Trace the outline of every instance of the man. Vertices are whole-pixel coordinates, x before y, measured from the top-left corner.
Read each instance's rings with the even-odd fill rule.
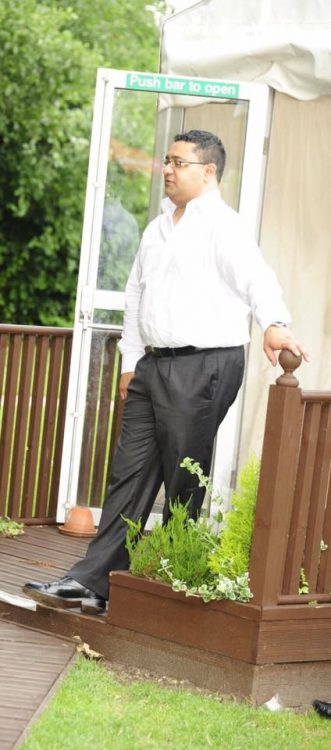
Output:
[[[119,346],[122,354],[121,396],[125,401],[121,436],[111,471],[110,482],[97,536],[90,544],[85,558],[73,566],[65,578],[49,584],[27,583],[24,588],[26,594],[50,606],[67,607],[81,605],[82,611],[97,612],[104,610],[108,592],[109,570],[128,568],[128,556],[125,546],[126,526],[122,516],[146,522],[160,486],[164,480],[166,496],[163,518],[165,523],[169,517],[169,499],[189,502],[190,516],[196,519],[202,504],[204,491],[179,463],[187,455],[200,463],[204,474],[209,474],[214,437],[241,385],[244,369],[244,346],[249,340],[249,314],[253,313],[264,332],[264,350],[272,364],[276,364],[275,351],[284,348],[308,358],[305,350],[286,326],[289,316],[274,274],[265,263],[255,242],[249,238],[239,216],[222,201],[219,188],[225,162],[223,142],[209,132],[194,130],[175,137],[164,160],[164,180],[166,197],[163,202],[163,214],[152,221],[145,231],[126,288],[126,305],[123,335]]]

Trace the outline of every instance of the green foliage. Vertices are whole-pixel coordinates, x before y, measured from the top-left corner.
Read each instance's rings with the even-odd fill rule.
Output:
[[[154,527],[152,533],[145,536],[141,535],[141,522],[136,523],[128,518],[124,518],[129,527],[127,532],[126,545],[129,554],[130,562],[130,569],[133,575],[141,575],[149,577],[158,578],[159,576],[160,559],[168,553],[170,545],[167,528],[161,526],[158,522]]]
[[[199,463],[193,461],[190,457],[185,457],[180,464],[180,467],[184,468],[192,475],[197,477],[198,481],[198,487],[204,487],[211,495],[213,491],[212,484],[210,478],[205,476],[201,467]]]
[[[141,534],[141,524],[125,519],[128,524],[127,545],[130,561],[130,569],[133,575],[141,575],[169,582],[175,591],[183,591],[188,595],[200,596],[205,602],[215,599],[236,599],[247,602],[252,595],[249,589],[248,571],[259,474],[259,462],[254,456],[240,474],[238,490],[233,494],[233,508],[224,515],[224,527],[219,534],[214,532],[210,520],[203,517],[196,522],[188,517],[188,507],[177,503],[171,504],[171,516],[166,526],[157,525],[145,536]],[[181,465],[198,477],[199,484],[213,493],[209,478],[204,476],[198,463],[186,457]]]
[[[158,33],[151,6],[149,11],[146,0],[94,0],[92,7],[90,0],[38,0],[44,5],[73,10],[68,27],[73,36],[83,42],[87,47],[97,50],[100,55],[102,66],[123,69],[154,71],[158,69]],[[155,10],[161,13],[165,11],[165,3],[161,0],[154,0],[152,5]]]
[[[225,519],[225,527],[222,533],[220,543],[211,555],[209,561],[211,570],[216,573],[221,573],[225,575],[233,574],[239,576],[248,570],[250,558],[252,536],[254,524],[257,493],[259,479],[260,463],[257,458],[253,455],[248,463],[243,467],[238,480],[238,488],[233,494],[231,503],[232,507],[227,513]]]
[[[308,594],[309,592],[309,584],[305,574],[304,568],[301,568],[300,572],[299,591],[298,589],[299,594]]]
[[[151,12],[146,11],[143,0],[123,0],[116,2],[97,1],[92,5],[86,1],[0,0],[0,82],[2,95],[0,102],[0,263],[1,269],[0,322],[27,324],[67,325],[72,323],[77,279],[96,70],[98,66],[158,69],[158,31]],[[122,195],[136,193],[135,183],[130,189],[130,181],[125,174]]]
[[[150,533],[145,536],[140,535],[140,524],[134,524],[131,520],[125,519],[129,525],[129,529],[127,537],[127,547],[130,559],[130,569],[133,575],[143,575],[169,582],[167,567],[161,561],[166,560],[174,578],[185,580],[188,586],[199,586],[208,581],[210,574],[208,563],[208,555],[217,542],[217,536],[210,531],[208,521],[202,518],[196,523],[188,517],[188,508],[178,503],[170,504],[171,516],[166,526],[156,524]],[[137,534],[139,538],[136,542]]]
[[[205,476],[201,467],[199,463],[194,461],[188,457],[185,457],[179,466],[188,470],[190,474],[196,476],[198,480],[198,487],[204,487],[208,494],[209,494],[210,500],[217,504],[218,508],[217,514],[213,516],[215,521],[220,522],[223,520],[224,508],[223,501],[218,493],[215,494],[210,478]]]
[[[66,28],[71,16],[70,11],[51,9],[30,0],[15,3],[4,0],[0,5],[0,78],[2,94],[0,102],[0,263],[2,270],[0,312],[1,322],[64,324],[72,317],[86,176],[91,114],[91,93],[95,76],[96,59]]]
[[[0,535],[7,537],[15,537],[19,535],[24,533],[23,529],[25,528],[23,523],[16,522],[7,517],[0,517]]]

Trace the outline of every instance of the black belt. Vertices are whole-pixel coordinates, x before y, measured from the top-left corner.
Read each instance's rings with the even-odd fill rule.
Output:
[[[173,348],[169,347],[162,348],[151,346],[145,346],[145,354],[151,354],[156,357],[167,357],[171,356],[173,357],[177,356],[193,354],[203,350],[194,346],[177,347]]]

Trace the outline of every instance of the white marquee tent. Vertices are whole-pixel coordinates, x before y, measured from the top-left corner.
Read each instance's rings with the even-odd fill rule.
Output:
[[[162,70],[166,73],[214,77],[217,71],[225,78],[266,83],[275,90],[303,100],[330,94],[331,86],[331,3],[326,0],[247,0],[203,0],[197,4],[173,16],[165,22],[163,29],[162,50]]]
[[[273,100],[264,189],[261,205],[259,241],[263,254],[275,270],[282,285],[286,301],[291,311],[294,330],[310,351],[312,363],[302,365],[298,374],[301,388],[331,390],[331,135],[331,4],[328,0],[209,0],[204,1],[171,17],[164,23],[161,52],[161,71],[175,75],[198,76],[224,80],[253,81],[267,84],[273,92]],[[274,382],[277,374],[268,363],[261,349],[261,332],[253,324],[243,403],[239,449],[241,464],[253,450],[260,453],[262,443],[268,384]],[[231,133],[223,136],[222,123],[212,119],[209,109],[206,129],[216,130],[231,153]],[[197,106],[189,120],[191,127],[204,125],[205,120],[199,119]]]

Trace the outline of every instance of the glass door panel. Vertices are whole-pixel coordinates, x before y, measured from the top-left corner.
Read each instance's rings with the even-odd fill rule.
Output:
[[[227,160],[223,179],[221,185],[222,199],[237,211],[239,207],[242,173],[249,106],[248,102],[240,101],[228,101],[221,104],[214,102],[185,110],[184,129],[189,130],[193,128],[204,130],[209,130],[217,135],[226,146]]]
[[[114,89],[111,131],[109,144],[99,256],[97,262],[97,275],[94,296],[90,358],[86,397],[82,445],[78,478],[77,503],[101,508],[105,493],[111,461],[118,437],[116,427],[119,423],[122,407],[117,391],[120,372],[120,354],[114,350],[123,323],[124,289],[144,228],[148,221],[152,174],[155,167],[161,172],[161,162],[156,167],[154,160],[155,121],[158,96],[154,93]]]
[[[153,169],[157,168],[161,172],[161,165],[155,165],[154,158],[155,121],[157,106],[157,94],[137,91],[115,90],[114,95],[111,135],[109,147],[107,177],[104,203],[100,252],[98,263],[97,289],[123,292],[133,260],[139,244],[140,238],[148,220],[151,178]]]

